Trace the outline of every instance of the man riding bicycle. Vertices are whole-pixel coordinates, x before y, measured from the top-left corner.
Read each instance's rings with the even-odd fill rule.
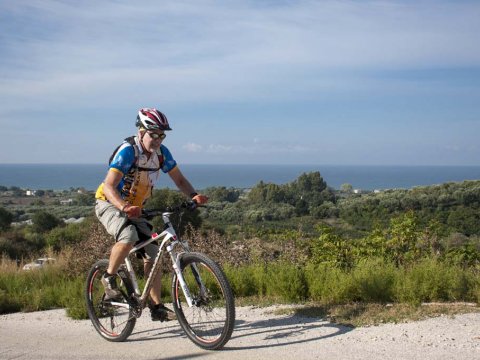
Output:
[[[112,154],[106,178],[97,190],[95,211],[98,218],[109,234],[115,238],[116,242],[111,251],[107,272],[101,280],[105,288],[105,300],[115,300],[122,296],[116,282],[117,271],[136,242],[150,238],[152,231],[152,227],[146,219],[140,217],[142,208],[146,201],[151,195],[154,184],[158,179],[161,171],[168,174],[181,192],[188,196],[199,204],[203,204],[209,201],[207,197],[197,193],[193,187],[180,170],[170,151],[162,143],[166,136],[165,131],[171,130],[166,116],[161,112],[153,108],[141,108],[138,113],[136,121],[137,135],[126,139]],[[163,321],[175,319],[175,313],[161,304],[161,291],[160,276],[157,276],[150,293],[150,308],[153,321],[159,320]],[[145,274],[149,274],[158,251],[158,246],[152,243],[146,246],[143,254]]]

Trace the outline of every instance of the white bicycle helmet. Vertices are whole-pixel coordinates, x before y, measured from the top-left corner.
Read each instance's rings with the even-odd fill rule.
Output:
[[[172,130],[169,125],[167,118],[163,113],[154,108],[143,108],[139,110],[136,121],[136,127],[143,128],[147,130],[161,130],[163,131]]]

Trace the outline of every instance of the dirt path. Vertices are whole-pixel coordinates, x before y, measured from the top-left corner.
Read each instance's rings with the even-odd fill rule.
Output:
[[[444,316],[424,321],[404,324],[389,324],[375,327],[353,328],[335,325],[321,319],[271,315],[272,308],[261,308],[243,307],[237,309],[236,326],[231,340],[222,351],[210,352],[198,348],[185,337],[177,323],[152,323],[146,314],[140,318],[133,333],[126,343],[110,343],[99,337],[89,321],[75,321],[66,317],[63,309],[32,313],[19,313],[0,316],[0,359],[129,359],[246,359],[287,359],[291,360],[310,359],[422,359],[446,359],[467,360],[480,359],[480,313],[460,315],[453,318]]]

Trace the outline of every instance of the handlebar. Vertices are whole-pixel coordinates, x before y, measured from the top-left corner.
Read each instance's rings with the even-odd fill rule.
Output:
[[[176,206],[168,207],[164,209],[143,209],[142,212],[141,217],[143,217],[149,219],[162,215],[166,213],[178,213],[187,210],[193,211],[194,210],[200,206],[194,201],[186,201]]]

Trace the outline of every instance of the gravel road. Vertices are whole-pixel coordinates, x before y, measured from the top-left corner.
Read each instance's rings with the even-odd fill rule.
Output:
[[[237,309],[237,320],[233,336],[222,351],[211,352],[200,349],[188,340],[176,322],[163,323],[151,322],[147,313],[140,318],[133,333],[127,341],[122,343],[113,343],[103,340],[95,331],[89,320],[77,321],[66,318],[64,310],[54,310],[41,312],[0,315],[0,359],[116,359],[203,359],[314,359],[367,359],[371,360],[386,359],[446,359],[467,360],[480,359],[480,313],[459,315],[454,317],[444,316],[423,321],[401,324],[388,324],[372,327],[354,328],[336,325],[321,319],[286,315],[271,315],[275,307],[265,308],[242,307]]]

